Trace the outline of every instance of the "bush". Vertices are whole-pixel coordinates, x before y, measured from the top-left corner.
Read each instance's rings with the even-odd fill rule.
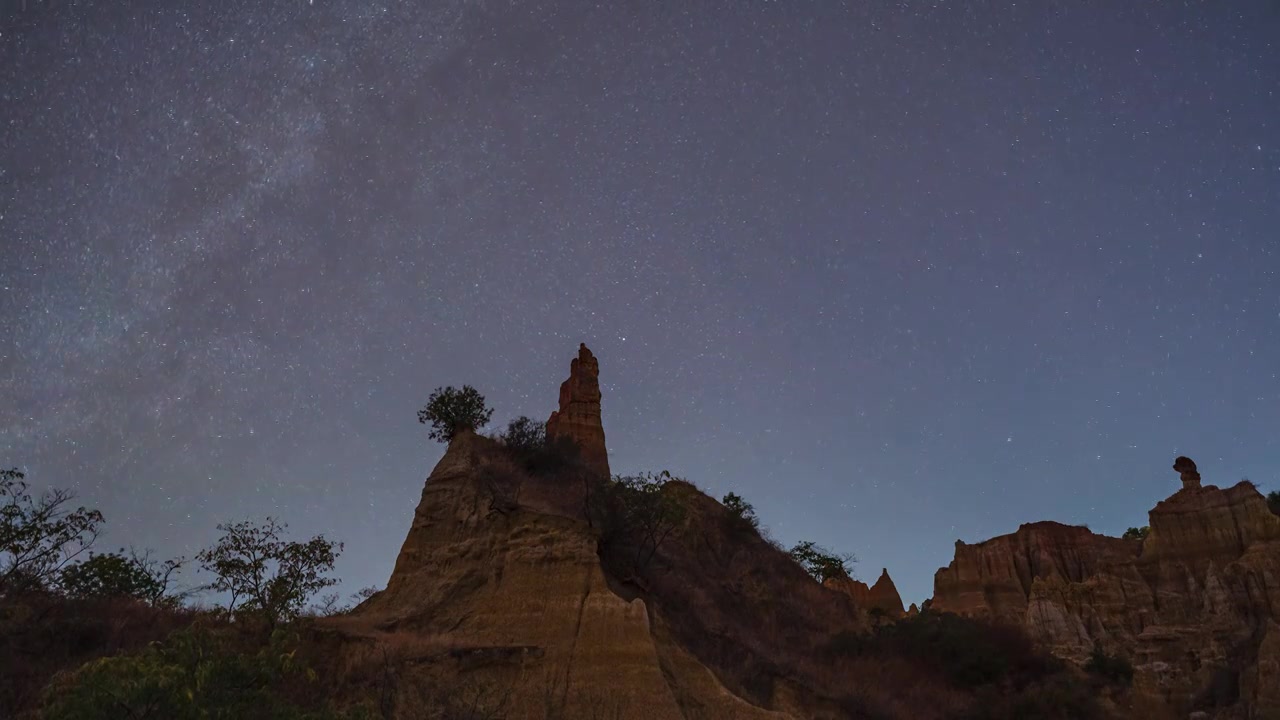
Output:
[[[991,624],[946,613],[923,612],[894,622],[880,625],[871,634],[843,633],[834,636],[826,651],[836,657],[866,656],[907,658],[933,668],[958,687],[971,689],[994,684],[1010,684],[1017,689],[1062,670],[1065,666],[1059,661],[1043,653],[1017,628]]]
[[[828,579],[839,577],[852,577],[853,566],[857,559],[852,553],[837,554],[811,541],[803,541],[795,545],[789,552],[792,558],[798,563],[812,576],[820,582],[824,582]]]
[[[148,647],[140,653],[102,658],[91,662],[51,685],[46,691],[41,716],[42,720],[109,720],[115,718],[154,718],[158,720],[193,720],[206,718],[292,720],[322,720],[348,716],[325,709],[317,700],[321,692],[287,692],[289,683],[313,685],[317,679],[314,672],[295,660],[296,649],[283,633],[277,632],[268,643],[256,649],[239,647],[233,637],[198,627],[173,633],[165,642]],[[311,699],[310,708],[290,698],[290,694]]]
[[[1272,491],[1267,494],[1266,499],[1269,507],[1274,514],[1280,515],[1280,491]]]
[[[97,538],[103,518],[100,512],[82,507],[71,509],[70,504],[75,496],[69,491],[53,489],[36,498],[31,495],[23,474],[16,469],[0,470],[0,597],[45,589],[55,583],[62,569],[90,548]]]
[[[271,625],[298,616],[311,596],[325,588],[337,584],[338,580],[324,576],[332,570],[343,546],[318,535],[305,542],[285,541],[282,536],[287,527],[268,517],[261,527],[248,521],[217,526],[225,534],[215,546],[201,551],[197,556],[202,568],[216,576],[210,588],[230,594],[228,610],[261,613]]]
[[[149,552],[141,555],[132,552],[126,557],[123,548],[119,552],[96,555],[91,553],[89,559],[63,569],[58,585],[68,596],[76,598],[132,598],[154,604],[177,604],[184,597],[169,595],[172,577],[186,563],[184,558],[173,559],[160,563],[151,559]]]
[[[1118,655],[1110,655],[1105,652],[1100,645],[1095,645],[1089,657],[1084,666],[1085,671],[1092,675],[1109,684],[1124,687],[1132,686],[1134,670],[1128,659]]]
[[[579,450],[577,445],[572,439],[565,437],[547,437],[544,423],[522,416],[510,422],[505,431],[499,434],[497,438],[508,450],[516,462],[527,472],[534,475],[553,475],[576,465],[579,458]]]
[[[460,391],[451,386],[436,389],[429,398],[426,406],[418,412],[419,423],[431,425],[429,439],[449,443],[457,433],[464,430],[474,430],[488,424],[494,410],[486,406],[485,398],[474,388],[465,384]]]
[[[615,570],[625,577],[637,577],[647,568],[664,541],[683,521],[686,515],[686,507],[671,493],[663,491],[668,482],[678,480],[666,470],[656,475],[649,473],[633,476],[620,476],[601,482],[590,495],[588,514],[593,517],[602,531],[601,544]]]
[[[1134,539],[1143,540],[1148,537],[1150,530],[1150,526],[1144,526],[1140,528],[1130,527],[1123,534],[1123,539]]]
[[[737,519],[751,528],[758,531],[759,527],[759,521],[754,509],[753,505],[745,501],[741,496],[731,492],[725,495],[722,499],[722,503]]]

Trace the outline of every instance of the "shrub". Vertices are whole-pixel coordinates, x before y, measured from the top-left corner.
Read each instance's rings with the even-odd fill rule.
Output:
[[[663,491],[666,483],[678,480],[666,470],[656,475],[649,473],[632,476],[620,476],[601,482],[590,495],[588,513],[597,519],[602,532],[601,542],[604,550],[615,566],[625,576],[638,576],[646,569],[667,537],[682,523],[686,515],[685,506],[671,493]]]
[[[282,536],[287,527],[268,517],[261,527],[248,521],[217,526],[224,534],[214,547],[203,550],[196,556],[202,568],[216,576],[210,587],[216,591],[230,593],[228,610],[261,613],[273,627],[277,622],[297,616],[305,606],[306,601],[318,591],[336,584],[338,580],[324,576],[332,570],[343,546],[318,535],[305,542],[285,541]]]
[[[510,422],[505,431],[499,434],[497,438],[508,450],[516,462],[527,472],[534,475],[553,475],[576,465],[579,458],[579,450],[577,444],[569,437],[547,437],[545,423],[522,416]]]
[[[759,528],[759,521],[754,509],[753,505],[745,501],[741,496],[731,492],[725,495],[722,499],[722,504],[739,520],[757,531]]]
[[[37,498],[31,495],[23,474],[16,469],[0,470],[0,597],[45,589],[55,582],[62,569],[92,546],[98,535],[103,518],[100,512],[82,507],[71,509],[70,504],[74,497],[71,492],[57,489],[49,490]]]
[[[123,547],[118,553],[93,554],[85,561],[63,568],[58,586],[70,597],[83,598],[132,598],[154,604],[177,604],[185,595],[170,595],[170,586],[174,575],[186,563],[184,558],[172,559],[161,563],[151,559],[149,552],[140,555],[133,551],[126,557]]]
[[[89,663],[52,684],[46,691],[41,716],[44,720],[99,720],[115,718],[147,718],[181,720],[211,718],[234,718],[282,720],[319,720],[347,717],[322,707],[316,708],[319,693],[311,691],[311,709],[289,697],[288,683],[314,684],[317,679],[313,671],[295,660],[296,649],[281,631],[274,634],[270,642],[258,648],[238,647],[233,638],[200,627],[173,633],[165,642],[153,645],[138,653],[101,658]]]
[[[837,554],[811,541],[802,541],[793,546],[789,552],[792,558],[798,563],[812,576],[820,582],[824,582],[828,579],[838,577],[852,577],[853,566],[857,559],[852,553]]]
[[[1280,515],[1280,491],[1272,491],[1267,494],[1266,499],[1269,507],[1274,514]]]
[[[1150,530],[1150,526],[1144,526],[1140,528],[1134,527],[1128,528],[1123,534],[1123,539],[1133,539],[1144,540],[1149,534]]]
[[[492,408],[487,407],[485,399],[476,389],[468,385],[464,385],[461,391],[451,386],[436,389],[429,398],[426,406],[418,412],[419,423],[431,425],[429,439],[447,443],[460,431],[477,429],[488,423],[493,413]]]
[[[1107,654],[1100,645],[1095,645],[1089,657],[1084,666],[1085,671],[1092,675],[1109,684],[1125,687],[1132,685],[1134,670],[1129,660],[1121,656]]]
[[[849,632],[838,634],[828,643],[827,652],[835,657],[866,656],[907,658],[933,668],[957,686],[967,688],[1006,683],[1019,688],[1063,669],[1063,664],[1040,651],[1019,629],[961,617],[947,613],[924,612],[895,622],[878,625],[872,633],[863,635]]]

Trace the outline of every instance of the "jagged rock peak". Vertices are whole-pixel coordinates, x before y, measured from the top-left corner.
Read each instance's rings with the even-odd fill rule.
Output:
[[[599,363],[583,342],[579,349],[578,357],[571,361],[569,378],[561,384],[559,396],[559,409],[552,412],[546,424],[547,437],[569,437],[578,444],[584,464],[606,478],[610,473],[601,415],[601,393],[599,385]]]
[[[895,585],[889,575],[887,569],[883,569],[879,579],[871,586],[846,576],[829,578],[824,582],[825,587],[847,594],[860,609],[867,611],[878,610],[887,616],[897,618],[904,615],[904,607]]]
[[[1184,489],[1192,489],[1201,487],[1201,477],[1197,470],[1197,466],[1190,458],[1183,456],[1178,456],[1174,462],[1173,469],[1179,473]]]

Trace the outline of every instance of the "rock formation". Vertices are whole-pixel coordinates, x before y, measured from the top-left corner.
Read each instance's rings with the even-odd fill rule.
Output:
[[[546,424],[547,437],[568,437],[578,444],[584,464],[594,472],[608,478],[610,472],[602,422],[598,361],[584,343],[580,345],[578,357],[571,361],[569,378],[561,384],[559,395],[559,409],[552,412]]]
[[[885,568],[875,583],[869,587],[863,582],[846,577],[830,578],[824,582],[825,586],[848,595],[860,609],[890,618],[899,618],[905,615],[902,601],[896,587]]]
[[[387,587],[344,616],[316,621],[314,628],[353,685],[379,687],[384,718],[446,717],[423,705],[424,688],[481,689],[467,700],[467,717],[508,717],[522,720],[608,718],[623,720],[838,720],[872,717],[943,720],[988,699],[940,675],[928,659],[913,655],[862,656],[856,651],[875,623],[868,611],[877,607],[892,618],[903,615],[901,599],[886,571],[872,587],[829,588],[817,583],[783,550],[743,523],[720,503],[685,481],[670,480],[659,491],[681,509],[681,519],[642,563],[633,563],[636,538],[610,529],[608,512],[589,502],[607,479],[596,362],[584,345],[560,394],[560,408],[547,424],[552,437],[570,436],[583,446],[582,460],[594,469],[587,477],[569,467],[538,475],[499,442],[470,432],[458,433],[427,480]],[[1267,682],[1276,673],[1268,667],[1256,681]]]
[[[1224,717],[1280,717],[1280,693],[1275,690],[1280,664],[1280,640],[1275,637],[1280,614],[1280,518],[1271,513],[1262,495],[1247,481],[1226,489],[1202,485],[1194,463],[1182,456],[1175,464],[1184,487],[1150,511],[1150,533],[1145,540],[1126,540],[1094,534],[1087,529],[1045,521],[1021,526],[1017,532],[972,545],[957,541],[954,561],[936,572],[932,609],[1018,624],[1058,655],[1082,663],[1095,646],[1130,658],[1136,670],[1135,689],[1140,694],[1180,712],[1205,711]]]
[[[1201,477],[1197,470],[1196,464],[1189,458],[1184,456],[1180,456],[1174,462],[1173,469],[1180,474],[1180,478],[1183,485],[1183,489],[1193,489],[1201,487]]]

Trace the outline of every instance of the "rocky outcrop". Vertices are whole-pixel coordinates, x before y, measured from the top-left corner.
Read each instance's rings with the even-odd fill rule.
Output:
[[[590,470],[603,477],[608,477],[610,472],[602,420],[598,361],[585,345],[581,343],[578,356],[570,362],[570,377],[561,384],[559,395],[559,409],[552,412],[546,424],[547,437],[568,437],[577,443],[584,463]]]
[[[875,583],[869,586],[862,582],[845,576],[826,579],[824,583],[826,587],[847,594],[860,609],[882,616],[896,619],[905,615],[902,601],[896,587],[885,568]]]
[[[467,432],[456,437],[428,480],[386,589],[360,606],[345,622],[385,644],[395,645],[394,638],[411,638],[416,655],[405,659],[410,667],[442,677],[417,679],[419,683],[483,686],[491,698],[502,698],[505,712],[514,717],[601,717],[681,719],[680,696],[695,691],[711,717],[768,718],[774,714],[751,705],[727,690],[708,669],[663,638],[661,628],[644,600],[624,598],[611,588],[598,559],[595,535],[580,517],[575,501],[544,502],[555,494],[534,486],[556,482],[519,473],[496,442]],[[665,666],[676,664],[683,670],[678,680],[668,677]],[[522,505],[524,495],[542,499],[537,510]]]
[[[599,411],[598,365],[583,346],[547,427],[550,437],[572,437],[583,449],[578,461],[538,471],[501,442],[469,432],[459,433],[428,478],[387,586],[348,614],[315,622],[326,654],[353,688],[377,688],[382,717],[507,717],[525,720],[592,718],[660,720],[840,720],[869,717],[946,720],[991,700],[941,674],[929,658],[869,642],[873,627],[903,615],[902,601],[886,570],[872,586],[825,587],[814,581],[789,553],[691,483],[672,479],[661,486],[658,505],[646,494],[642,507],[678,507],[672,526],[657,533],[610,491]],[[433,696],[464,693],[462,715],[453,715]]]
[[[1268,685],[1277,665],[1276,621],[1280,619],[1280,518],[1270,512],[1262,495],[1247,481],[1226,489],[1202,485],[1194,463],[1184,457],[1174,463],[1184,487],[1149,511],[1150,531],[1145,540],[1105,537],[1083,528],[1045,522],[1022,525],[1017,532],[972,545],[957,541],[954,561],[936,573],[932,609],[1018,624],[1057,655],[1082,663],[1096,645],[1132,659],[1137,693],[1180,712],[1200,710],[1226,717],[1280,715],[1280,703]]]

